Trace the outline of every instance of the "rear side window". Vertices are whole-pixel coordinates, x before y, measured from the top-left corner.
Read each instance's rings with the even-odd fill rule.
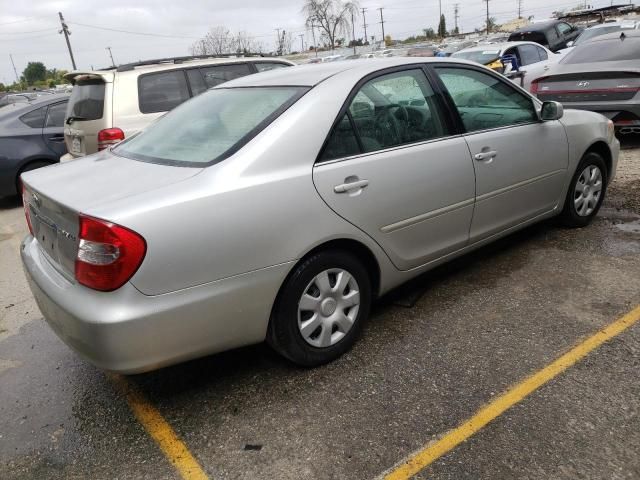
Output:
[[[121,143],[113,149],[114,153],[133,159],[156,163],[181,166],[203,167],[222,160],[235,152],[270,124],[276,118],[305,93],[308,89],[301,87],[253,87],[251,88],[224,88],[209,90],[171,112],[137,135]]]
[[[21,116],[20,119],[23,123],[30,127],[35,128],[41,128],[44,126],[46,107],[42,107]]]
[[[561,33],[559,34],[565,35],[569,33],[573,30],[571,26],[565,23],[560,23],[557,25],[558,31]]]
[[[65,114],[67,105],[67,102],[62,102],[49,106],[46,120],[45,127],[63,127],[64,125]]]
[[[334,129],[326,145],[321,158],[323,161],[346,157],[353,155],[359,154],[360,150],[357,138],[347,114],[346,113]]]
[[[537,48],[540,60],[543,61],[548,60],[548,55],[546,50],[540,47],[535,47]]]
[[[139,77],[139,108],[142,113],[150,113],[165,112],[171,110],[185,101],[190,98],[185,76],[184,71],[180,70],[149,74]]]
[[[94,81],[92,82],[84,82],[76,84],[73,88],[68,104],[66,116],[73,117],[77,120],[96,120],[102,118],[104,109],[105,84],[101,81]]]
[[[587,44],[577,46],[565,56],[561,59],[559,63],[566,64],[575,64],[608,61],[621,61],[640,60],[640,38],[635,37],[631,38],[628,37],[623,40],[618,39],[588,42]]]
[[[222,65],[200,68],[208,88],[214,87],[228,81],[248,75],[252,73],[248,64],[244,63]]]
[[[254,64],[258,72],[262,72],[285,67],[288,67],[289,65],[283,63],[275,62],[256,62]]]

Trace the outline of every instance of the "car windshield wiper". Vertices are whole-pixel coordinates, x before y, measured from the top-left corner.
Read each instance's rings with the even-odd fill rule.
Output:
[[[81,120],[79,121],[88,120],[86,117],[81,116],[69,116],[66,120],[66,124],[69,125],[72,121]]]

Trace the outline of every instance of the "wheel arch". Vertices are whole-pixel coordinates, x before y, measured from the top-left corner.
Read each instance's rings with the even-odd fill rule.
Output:
[[[613,163],[612,153],[609,147],[606,142],[602,140],[598,140],[589,146],[585,151],[581,158],[585,155],[589,153],[596,153],[601,156],[604,160],[607,168],[607,178],[610,179],[611,172],[613,167]]]

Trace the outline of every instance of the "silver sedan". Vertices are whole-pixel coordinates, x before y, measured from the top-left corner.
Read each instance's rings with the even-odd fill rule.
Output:
[[[557,216],[568,226],[585,227],[597,213],[616,168],[619,146],[610,121],[596,113],[566,110],[554,102],[542,103],[499,75],[477,64],[452,59],[399,58],[330,63],[263,73],[229,82],[183,104],[141,133],[94,156],[23,174],[25,214],[31,231],[20,249],[31,288],[48,323],[68,345],[102,368],[128,373],[140,372],[264,340],[297,365],[314,366],[336,359],[353,345],[376,298],[429,269],[542,219]]]

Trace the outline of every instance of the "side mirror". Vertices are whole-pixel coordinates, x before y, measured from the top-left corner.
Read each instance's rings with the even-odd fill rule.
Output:
[[[563,106],[561,103],[554,101],[545,101],[542,106],[541,111],[540,117],[542,121],[549,121],[558,120],[563,117]]]

